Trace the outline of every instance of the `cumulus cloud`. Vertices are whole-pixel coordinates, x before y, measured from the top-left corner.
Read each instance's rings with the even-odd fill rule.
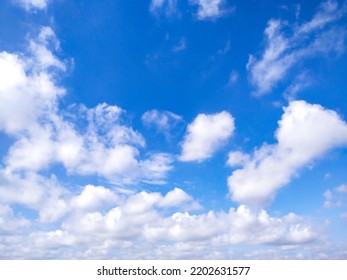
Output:
[[[186,253],[178,248],[188,248],[193,244],[199,244],[201,250],[213,251],[222,258],[228,256],[224,250],[225,246],[243,244],[266,245],[304,245],[313,242],[317,239],[317,233],[310,223],[303,218],[292,213],[278,218],[271,217],[265,210],[254,211],[246,206],[242,205],[236,209],[232,208],[227,212],[218,212],[210,211],[206,213],[192,214],[188,211],[200,209],[199,204],[182,189],[176,188],[163,195],[157,192],[143,192],[125,194],[100,186],[87,185],[77,194],[69,194],[64,200],[66,207],[64,215],[65,217],[61,223],[51,225],[52,229],[43,231],[34,227],[30,232],[22,231],[14,239],[5,239],[0,236],[2,243],[6,247],[0,247],[2,257],[20,258],[23,249],[28,258],[105,258],[109,257],[124,258],[171,258],[184,258]],[[4,222],[12,222],[14,228],[25,228],[31,225],[23,218],[14,218],[10,208],[0,208],[0,213],[7,213],[2,216]],[[199,250],[194,250],[190,252],[192,258],[199,258]],[[18,241],[22,249],[10,250]],[[169,253],[164,249],[168,247],[172,248]],[[186,208],[193,205],[197,206],[193,209]],[[150,249],[145,254],[143,249]]]
[[[14,2],[21,6],[26,10],[28,11],[35,10],[39,10],[46,9],[48,4],[49,0],[14,0]]]
[[[199,114],[192,123],[188,125],[187,131],[182,146],[182,151],[179,159],[182,161],[202,161],[212,156],[232,135],[234,131],[234,119],[227,111],[222,111],[222,112],[210,115],[204,114]]]
[[[251,55],[248,62],[247,67],[250,74],[250,80],[255,87],[257,95],[263,95],[269,93],[281,80],[285,79],[290,70],[295,66],[300,64],[303,60],[317,56],[326,55],[331,53],[339,55],[345,51],[346,29],[335,23],[345,15],[345,9],[338,6],[337,2],[333,1],[329,1],[323,3],[310,21],[300,25],[288,26],[288,24],[280,20],[271,19],[268,24],[265,30],[265,50],[260,58]]]
[[[264,144],[260,149],[256,150],[249,160],[244,160],[244,164],[242,168],[235,170],[228,179],[229,188],[233,200],[243,203],[258,205],[265,205],[272,201],[278,189],[289,183],[292,178],[299,170],[318,158],[331,149],[347,145],[347,125],[336,112],[324,108],[319,105],[315,105],[309,104],[303,101],[293,101],[285,109],[281,119],[278,123],[279,126],[275,134],[277,143],[272,145]],[[242,162],[244,158],[242,155],[236,154],[241,159],[237,162]],[[232,164],[238,161],[232,160]]]
[[[66,70],[66,64],[58,58],[54,52],[59,50],[59,43],[52,29],[48,27],[43,27],[37,37],[30,40],[28,54],[22,55],[5,52],[0,52],[0,73],[5,78],[0,81],[0,129],[16,139],[15,143],[11,146],[5,159],[8,169],[14,171],[30,171],[34,172],[49,169],[53,164],[61,163],[69,173],[73,173],[81,175],[100,175],[121,184],[133,183],[140,180],[148,182],[163,183],[167,172],[171,169],[172,155],[161,153],[151,153],[146,157],[141,159],[140,149],[145,147],[145,141],[140,133],[133,130],[130,126],[126,125],[124,119],[125,111],[117,106],[102,103],[91,109],[80,105],[76,111],[65,112],[75,117],[70,119],[58,110],[59,99],[65,94],[65,90],[57,85],[57,77]]]

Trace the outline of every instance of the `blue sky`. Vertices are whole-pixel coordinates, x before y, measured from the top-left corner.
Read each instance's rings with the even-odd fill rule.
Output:
[[[0,259],[327,259],[347,259],[347,98],[346,23],[347,1],[248,1],[204,0],[87,1],[45,0],[5,0],[0,6]]]

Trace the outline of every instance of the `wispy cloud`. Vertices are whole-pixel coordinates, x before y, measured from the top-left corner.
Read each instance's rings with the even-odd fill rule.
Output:
[[[152,0],[150,4],[150,5],[149,9],[152,14],[158,14],[159,12],[163,12],[167,15],[169,16],[175,14],[177,10],[177,0]]]
[[[186,38],[182,37],[177,45],[175,45],[172,49],[172,51],[176,53],[179,52],[180,52],[186,49],[187,45],[186,47]]]
[[[163,133],[167,139],[168,141],[173,135],[175,130],[178,129],[180,132],[183,127],[184,121],[182,117],[178,115],[168,111],[151,110],[146,112],[142,115],[141,119],[145,126],[154,128],[159,132]]]
[[[257,58],[251,54],[247,66],[250,76],[250,81],[255,87],[257,95],[262,95],[271,92],[279,82],[285,79],[290,70],[295,66],[301,64],[303,60],[317,56],[333,53],[338,55],[344,52],[345,48],[346,28],[335,23],[345,15],[346,11],[344,7],[339,7],[337,3],[333,1],[329,1],[322,4],[317,12],[310,21],[299,25],[293,25],[292,27],[285,22],[278,20],[271,19],[265,31],[266,47],[261,57]]]
[[[35,10],[39,10],[46,9],[50,0],[13,0],[13,2],[21,6],[26,10],[28,11]]]
[[[324,205],[323,203],[324,208],[328,208],[339,207],[343,206],[347,201],[347,185],[345,184],[341,184],[335,188],[331,190],[332,189],[327,189],[324,193]]]
[[[212,20],[218,18],[227,14],[233,11],[235,9],[233,8],[224,8],[224,4],[227,2],[224,0],[190,0],[190,3],[194,5],[198,5],[198,10],[196,15],[199,20]]]

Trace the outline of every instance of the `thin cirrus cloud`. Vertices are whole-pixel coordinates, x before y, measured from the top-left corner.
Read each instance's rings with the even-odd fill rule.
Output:
[[[160,12],[164,11],[166,14],[167,15],[171,15],[177,12],[177,0],[152,0],[150,4],[150,5],[149,9],[152,14],[157,14]]]
[[[144,113],[141,118],[142,121],[145,126],[150,128],[154,128],[157,132],[162,133],[164,134],[167,139],[169,139],[174,136],[176,135],[175,131],[181,131],[182,128],[183,130],[184,121],[182,117],[174,113],[167,111],[161,111],[154,109]]]
[[[255,86],[255,95],[262,95],[270,93],[287,75],[292,68],[299,65],[304,60],[311,58],[333,54],[339,55],[345,51],[345,47],[346,29],[336,24],[339,20],[345,16],[346,10],[344,7],[339,7],[338,3],[334,1],[328,1],[321,4],[317,12],[310,21],[300,25],[288,26],[284,21],[273,19],[269,20],[268,24],[265,30],[265,49],[260,58],[250,55],[247,66],[250,76],[250,82]],[[290,35],[284,30],[289,28]]]
[[[187,128],[187,131],[181,146],[182,150],[179,160],[184,161],[202,161],[211,157],[232,135],[235,129],[234,120],[230,113],[223,111],[222,112],[210,115],[204,114],[199,114]]]
[[[229,158],[229,165],[234,166],[238,164],[243,164],[242,168],[236,169],[228,179],[229,188],[233,200],[243,203],[259,206],[264,206],[270,203],[274,198],[278,189],[289,183],[293,176],[302,168],[306,166],[314,160],[322,156],[329,150],[347,145],[347,125],[336,112],[326,109],[319,105],[313,105],[303,101],[292,101],[285,109],[281,119],[278,123],[279,127],[276,131],[275,136],[277,143],[272,145],[265,144],[255,151],[249,160],[244,154],[232,154]]]
[[[212,20],[220,17],[230,12],[230,10],[223,9],[223,5],[224,5],[226,1],[224,0],[190,0],[191,5],[198,5],[198,9],[196,15],[196,17],[200,20]]]
[[[225,9],[224,6],[226,2],[225,0],[187,0],[190,6],[197,6],[197,10],[194,16],[199,20],[213,20],[223,16],[233,11],[233,8]],[[178,12],[177,7],[177,0],[152,0],[149,9],[152,14],[157,14],[163,12],[169,16],[174,14]]]

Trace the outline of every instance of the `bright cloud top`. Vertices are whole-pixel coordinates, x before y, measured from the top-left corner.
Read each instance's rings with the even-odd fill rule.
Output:
[[[250,159],[241,154],[232,154],[229,160],[229,165],[242,164],[243,167],[234,171],[228,179],[228,184],[233,200],[243,203],[264,206],[273,200],[278,189],[289,183],[293,176],[302,168],[306,166],[314,160],[320,157],[329,150],[343,146],[347,146],[347,125],[336,112],[325,109],[319,105],[315,105],[309,104],[303,101],[293,101],[286,107],[282,118],[278,123],[279,126],[275,134],[277,143],[272,145],[265,144],[253,153]]]
[[[179,159],[182,161],[202,161],[211,157],[232,135],[235,129],[234,122],[234,118],[227,112],[223,111],[212,115],[200,114],[196,117],[192,123],[188,125],[187,131],[182,146],[182,152]]]

